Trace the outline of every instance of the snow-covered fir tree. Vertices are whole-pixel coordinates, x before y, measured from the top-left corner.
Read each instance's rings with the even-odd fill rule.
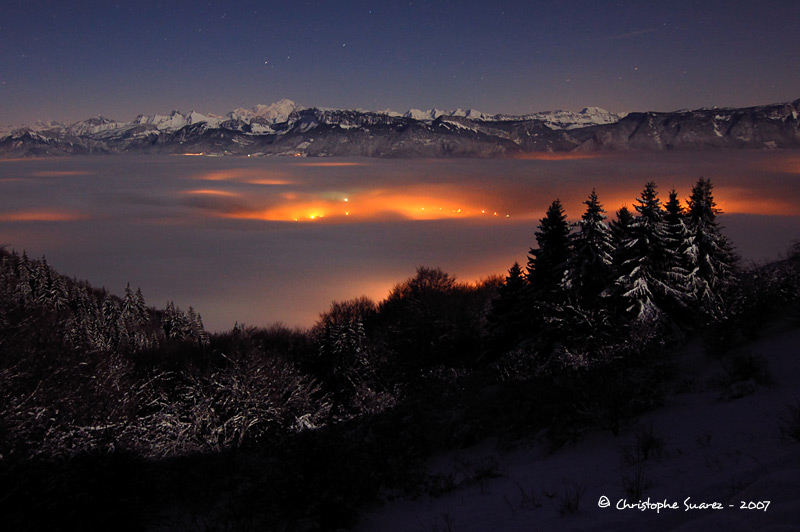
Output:
[[[659,322],[664,314],[661,303],[672,290],[667,283],[668,251],[661,204],[654,182],[648,182],[637,201],[635,208],[638,214],[629,226],[627,240],[621,243],[626,259],[619,267],[617,283],[622,298],[626,305],[626,310],[634,321],[647,322]]]
[[[724,292],[734,283],[736,265],[738,258],[730,242],[721,232],[717,217],[721,212],[716,206],[713,196],[713,185],[709,179],[700,178],[694,187],[688,201],[687,218],[688,231],[690,236],[690,244],[687,251],[690,263],[688,278],[691,294],[698,303],[702,312],[710,318],[718,317],[724,313]]]
[[[666,281],[673,290],[672,295],[665,303],[673,314],[685,309],[693,303],[689,285],[689,272],[691,268],[691,258],[690,254],[691,238],[686,222],[685,213],[680,201],[676,189],[671,189],[667,203],[664,206],[664,229],[667,251],[665,268],[667,276]]]
[[[614,249],[611,232],[605,221],[606,215],[595,191],[593,189],[589,197],[584,203],[588,207],[578,223],[578,231],[572,235],[572,254],[568,262],[566,281],[566,287],[570,295],[584,308],[600,306],[600,297],[610,286],[613,280],[613,261],[612,254]]]
[[[568,262],[571,254],[570,235],[571,228],[568,222],[561,202],[557,198],[549,207],[545,216],[540,220],[539,229],[535,234],[538,247],[530,250],[526,273],[528,281],[526,303],[529,327],[529,334],[544,346],[551,344],[559,338],[566,324],[564,320],[564,308],[566,301],[566,291],[564,287],[564,280]]]
[[[138,288],[134,296],[134,304],[135,314],[136,318],[140,324],[145,324],[149,322],[150,318],[141,289],[142,288]]]
[[[632,237],[631,228],[635,219],[627,207],[623,205],[616,213],[616,219],[612,221],[609,225],[612,238],[613,250],[612,255],[615,277],[619,277],[623,269],[623,265],[632,258],[632,254],[626,245],[631,241]]]
[[[188,314],[175,305],[173,301],[168,301],[163,313],[161,323],[162,329],[166,337],[180,340],[192,342],[202,345],[208,345],[208,336],[204,328],[200,315],[196,313],[192,307],[189,307]]]

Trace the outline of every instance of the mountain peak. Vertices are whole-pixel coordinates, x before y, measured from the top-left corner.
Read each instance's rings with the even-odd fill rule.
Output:
[[[609,111],[599,107],[584,107],[578,114],[585,115],[607,115],[611,114]]]
[[[231,119],[248,120],[256,117],[265,119],[273,124],[276,123],[285,122],[292,113],[303,108],[297,105],[294,101],[284,98],[268,105],[258,104],[251,109],[237,108],[226,115]]]

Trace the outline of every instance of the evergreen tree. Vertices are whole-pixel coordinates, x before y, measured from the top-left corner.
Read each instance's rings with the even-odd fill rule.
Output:
[[[688,239],[688,230],[685,223],[685,213],[683,208],[680,203],[676,190],[672,189],[669,195],[669,199],[664,206],[664,220],[668,243],[669,246],[677,250],[681,250],[681,244],[685,244]]]
[[[33,299],[34,295],[33,288],[33,269],[25,251],[23,252],[18,265],[18,276],[19,280],[17,284],[17,300],[25,307],[30,308],[33,304]]]
[[[190,306],[187,313],[185,323],[185,328],[183,338],[195,342],[200,345],[209,345],[209,338],[207,333],[204,328],[201,315],[195,312],[192,306]]]
[[[526,281],[520,266],[516,261],[509,270],[504,282],[498,289],[498,295],[492,302],[491,309],[487,318],[489,331],[489,339],[487,351],[492,354],[499,354],[515,346],[526,334],[525,297],[526,293]]]
[[[173,301],[168,301],[164,309],[161,321],[161,325],[164,333],[167,338],[180,338],[183,330],[181,317],[178,310],[175,306]]]
[[[149,315],[141,289],[138,286],[134,298],[134,302],[135,314],[139,323],[141,324],[145,324],[149,322]]]
[[[102,333],[105,339],[104,347],[113,349],[126,343],[127,335],[127,331],[125,328],[122,317],[122,310],[118,301],[115,297],[107,293],[104,298],[101,309],[102,319]]]
[[[570,244],[570,227],[566,220],[566,216],[560,200],[556,199],[549,207],[545,217],[540,220],[539,231],[535,232],[538,248],[531,248],[527,268],[527,276],[532,295],[536,300],[551,301],[561,299],[562,283],[571,251]]]
[[[688,251],[691,267],[689,278],[691,292],[699,304],[702,312],[711,317],[719,317],[724,311],[723,305],[725,292],[732,284],[735,278],[735,267],[738,259],[730,242],[722,233],[716,218],[721,212],[716,206],[713,196],[713,186],[709,180],[701,178],[693,188],[688,204],[688,229],[690,236],[690,244]]]
[[[611,231],[605,221],[605,212],[597,197],[594,189],[587,200],[583,203],[588,207],[578,223],[579,230],[573,234],[572,243],[573,252],[568,262],[566,286],[578,304],[584,308],[597,308],[600,304],[599,298],[611,285],[613,278],[613,263],[612,254],[614,250]]]
[[[629,236],[622,244],[626,256],[625,261],[621,264],[617,281],[621,296],[626,305],[626,310],[635,321],[657,322],[664,316],[660,304],[670,289],[666,282],[666,258],[668,254],[663,219],[663,213],[654,182],[647,182],[635,208],[638,214],[629,226]]]
[[[136,306],[135,297],[129,283],[127,282],[121,308],[123,319],[130,322],[136,322]]]
[[[564,312],[566,300],[566,291],[564,287],[565,274],[571,253],[570,238],[570,228],[560,201],[556,199],[549,207],[545,217],[540,220],[539,231],[535,232],[538,248],[530,250],[527,271],[528,282],[526,307],[529,313],[528,326],[532,339],[537,340],[544,353],[562,337],[566,326]]]
[[[629,210],[625,205],[616,212],[616,219],[610,223],[610,229],[612,238],[613,250],[612,254],[615,277],[620,277],[624,265],[632,256],[628,249],[627,245],[632,242],[632,236],[631,228],[635,219]]]
[[[691,266],[691,260],[689,250],[691,243],[691,239],[685,220],[685,213],[676,192],[673,188],[669,195],[669,199],[664,208],[664,227],[666,250],[665,260],[666,282],[673,290],[671,299],[666,302],[670,311],[674,314],[689,305],[691,299],[688,276]]]

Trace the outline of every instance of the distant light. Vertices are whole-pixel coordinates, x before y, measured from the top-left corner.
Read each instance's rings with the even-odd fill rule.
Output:
[[[344,198],[344,202],[348,202],[350,200],[348,198]]]

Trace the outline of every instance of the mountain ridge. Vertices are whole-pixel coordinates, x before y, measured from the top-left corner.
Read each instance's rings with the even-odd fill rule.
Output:
[[[128,153],[199,153],[218,155],[272,156],[276,155],[397,157],[516,157],[531,153],[617,151],[648,151],[702,149],[769,149],[800,148],[800,99],[790,102],[743,108],[709,108],[663,112],[612,113],[596,107],[588,107],[579,112],[548,111],[520,116],[498,114],[491,115],[474,110],[411,110],[404,112],[304,108],[287,98],[269,105],[258,105],[250,109],[238,108],[222,116],[193,111],[186,114],[176,110],[167,115],[138,116],[130,123],[99,116],[68,125],[51,121],[39,122],[29,127],[0,130],[0,157],[18,157]]]

